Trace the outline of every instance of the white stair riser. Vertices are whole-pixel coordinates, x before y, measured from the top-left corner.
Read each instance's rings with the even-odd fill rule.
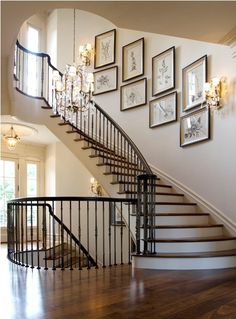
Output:
[[[162,205],[160,204],[155,206],[155,212],[158,213],[191,213],[195,213],[197,212],[197,208],[196,205]]]
[[[172,188],[159,186],[156,186],[155,188],[155,192],[173,193],[173,192]],[[126,186],[121,184],[119,190],[120,191],[122,192],[123,191],[128,187],[124,187]],[[136,191],[137,188],[133,186],[130,186],[130,189],[132,189],[132,191]],[[161,195],[157,195],[159,199],[159,197]]]
[[[156,195],[156,197],[155,198],[157,202],[174,202],[183,203],[184,201],[184,196],[180,196],[168,195]]]
[[[155,238],[158,239],[158,238],[162,239],[166,238],[173,239],[183,238],[196,237],[203,237],[222,236],[223,232],[222,227],[211,227],[207,228],[203,227],[205,228],[174,228],[160,229],[156,229],[154,230]],[[141,229],[141,238],[143,238],[143,229]]]
[[[186,270],[209,269],[218,269],[231,268],[236,267],[236,256],[215,257],[201,258],[170,258],[148,257],[143,257],[133,256],[132,261],[133,267],[138,268],[148,269],[171,270]]]
[[[235,249],[236,245],[236,240],[228,240],[224,241],[220,241],[198,242],[184,242],[162,243],[155,243],[155,248],[157,252],[162,253],[173,253],[194,252],[202,252],[219,251]],[[148,243],[148,247],[152,248],[151,247],[151,243]]]
[[[208,224],[209,217],[207,216],[209,215],[203,215],[196,216],[198,215],[191,216],[185,215],[187,216],[155,216],[155,225],[197,225]],[[143,217],[141,217],[141,226],[143,221],[142,222]]]

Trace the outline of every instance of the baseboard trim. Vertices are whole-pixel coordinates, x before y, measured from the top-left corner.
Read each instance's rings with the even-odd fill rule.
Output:
[[[224,224],[224,225],[229,232],[231,234],[236,235],[236,222],[235,222],[228,217],[221,211],[214,206],[201,196],[174,178],[170,176],[170,175],[151,164],[148,165],[152,168],[153,172],[165,180],[184,193],[196,202],[203,210],[208,212],[217,220]]]

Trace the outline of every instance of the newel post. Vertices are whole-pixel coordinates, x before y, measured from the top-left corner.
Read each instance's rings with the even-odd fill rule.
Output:
[[[154,238],[155,233],[153,228],[155,220],[155,192],[156,182],[157,176],[153,174],[144,174],[137,177],[138,182],[137,195],[137,202],[136,225],[136,232],[137,250],[137,254],[143,253],[144,254],[149,252],[153,252],[152,247],[148,249],[148,240]],[[141,227],[143,230],[141,237]],[[143,245],[140,244],[143,242]]]

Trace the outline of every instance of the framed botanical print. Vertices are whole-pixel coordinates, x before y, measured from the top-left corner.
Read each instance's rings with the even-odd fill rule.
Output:
[[[121,111],[123,111],[140,106],[145,105],[147,102],[147,79],[145,78],[120,87],[120,107]]]
[[[116,58],[115,54],[116,44],[116,30],[114,29],[95,36],[95,48],[94,67],[95,69],[109,65],[115,63],[115,58]]]
[[[122,47],[122,81],[124,82],[142,75],[144,74],[144,38],[135,41],[129,44]]]
[[[172,89],[175,88],[175,47],[173,46],[167,50],[157,55],[152,58],[152,95],[155,96]]]
[[[183,104],[182,108],[184,112],[192,108],[202,105],[205,101],[206,97],[205,96],[204,86],[207,81],[207,54],[186,67],[182,71],[182,90],[183,98],[182,102]]]
[[[115,66],[106,69],[94,72],[94,90],[93,95],[97,95],[112,91],[117,90],[118,74],[118,68],[119,67]]]
[[[149,102],[149,127],[152,128],[169,123],[176,121],[177,121],[177,91],[173,92],[157,98]]]
[[[210,112],[209,107],[205,107],[190,113],[184,116],[180,119],[180,146],[184,147],[185,146],[195,143],[204,141],[210,139]]]

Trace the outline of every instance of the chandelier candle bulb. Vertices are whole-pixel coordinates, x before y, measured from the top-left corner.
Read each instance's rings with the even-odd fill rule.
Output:
[[[52,77],[53,80],[56,81],[60,80],[60,75],[58,70],[53,70]]]

